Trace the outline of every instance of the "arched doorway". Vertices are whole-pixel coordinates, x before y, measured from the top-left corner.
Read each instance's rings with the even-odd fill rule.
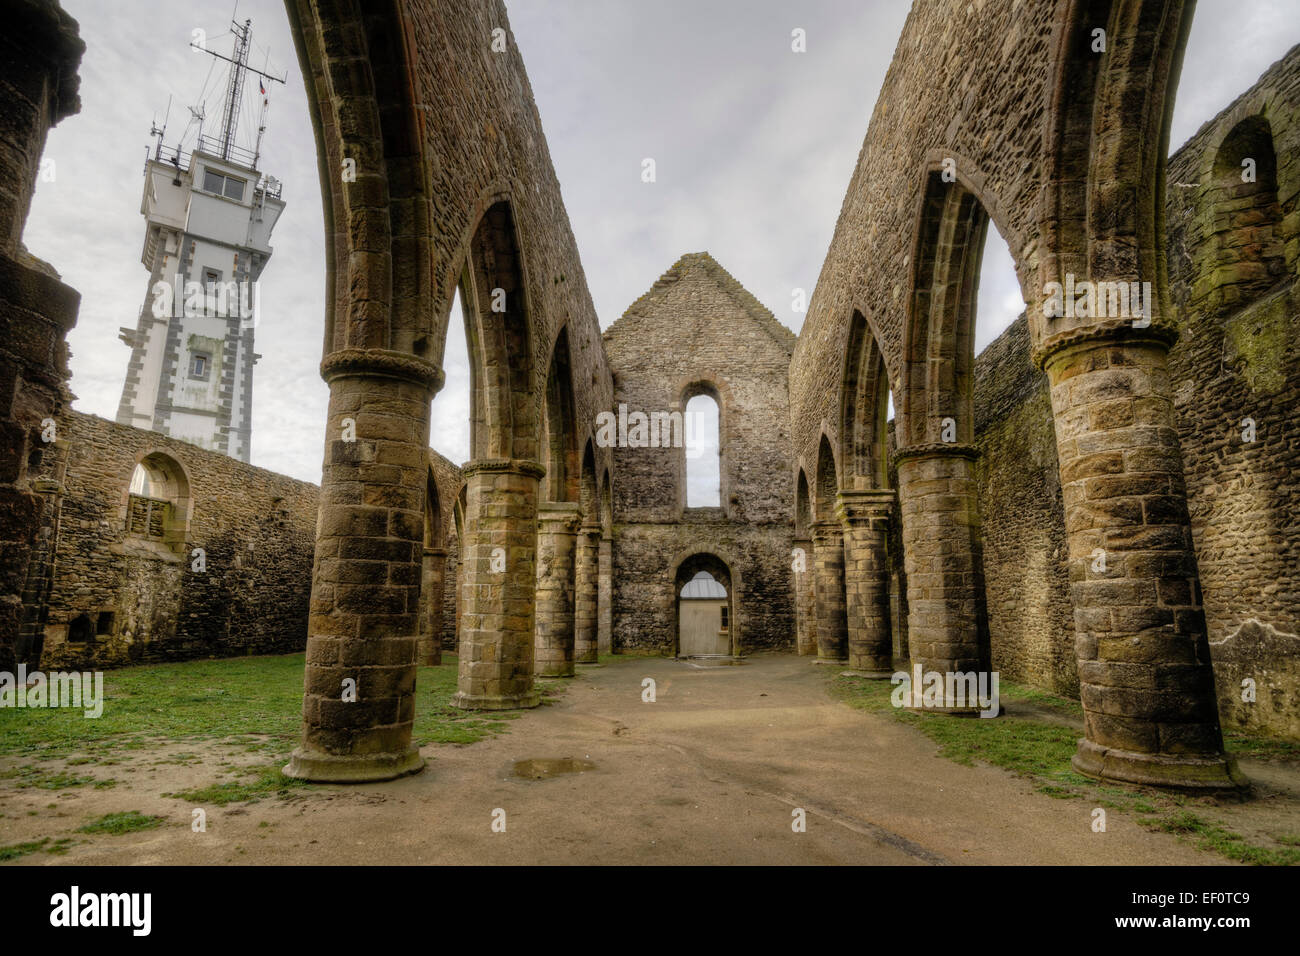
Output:
[[[732,578],[728,565],[714,554],[701,553],[689,557],[679,565],[675,577],[674,588],[677,628],[675,643],[678,657],[736,656],[738,646]]]

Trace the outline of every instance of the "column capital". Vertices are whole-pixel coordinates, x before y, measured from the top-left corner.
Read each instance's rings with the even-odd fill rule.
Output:
[[[814,543],[832,538],[838,538],[842,535],[843,527],[839,521],[834,519],[812,521],[809,526],[809,532]]]
[[[847,527],[868,523],[872,521],[888,521],[897,498],[893,489],[841,490],[837,497],[836,517]]]
[[[385,349],[344,348],[330,353],[323,358],[320,367],[320,373],[325,382],[332,383],[336,378],[352,377],[393,379],[422,387],[432,394],[440,390],[444,382],[444,373],[438,366],[407,353]]]
[[[537,518],[539,526],[539,533],[547,533],[552,534],[561,533],[576,534],[581,516],[580,506],[576,503],[543,501],[538,504]]]
[[[959,457],[974,460],[979,457],[979,450],[977,446],[970,444],[951,442],[929,442],[898,448],[892,455],[895,464],[910,459],[918,459],[952,457]]]
[[[1033,348],[1031,358],[1036,366],[1045,372],[1054,360],[1076,350],[1085,351],[1117,345],[1159,347],[1166,351],[1178,340],[1178,330],[1159,324],[1153,324],[1144,328],[1134,327],[1132,319],[1109,319],[1099,321],[1091,325],[1064,330],[1048,336]]]
[[[540,463],[526,459],[487,458],[471,461],[462,468],[462,476],[467,479],[473,475],[481,473],[511,473],[533,478],[539,480],[545,476],[547,470]]]

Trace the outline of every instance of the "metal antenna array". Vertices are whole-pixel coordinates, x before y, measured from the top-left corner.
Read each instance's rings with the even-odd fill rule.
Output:
[[[229,161],[232,146],[239,119],[240,105],[246,73],[250,71],[247,61],[251,40],[251,20],[245,20],[243,24],[232,22],[232,31],[235,38],[233,56],[226,56],[193,43],[193,47],[232,64],[227,85],[220,142],[220,157]],[[266,80],[284,84],[288,77],[277,77],[252,67],[251,71]]]

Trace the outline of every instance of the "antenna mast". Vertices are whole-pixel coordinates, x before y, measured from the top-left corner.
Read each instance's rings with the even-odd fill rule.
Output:
[[[229,160],[236,130],[238,125],[241,100],[246,73],[250,71],[247,62],[251,38],[251,19],[246,19],[242,25],[232,21],[232,29],[235,39],[233,56],[228,57],[192,43],[193,47],[232,64],[227,86],[220,143],[220,155],[222,159]],[[267,80],[284,84],[286,78],[276,77],[253,68],[254,73]]]

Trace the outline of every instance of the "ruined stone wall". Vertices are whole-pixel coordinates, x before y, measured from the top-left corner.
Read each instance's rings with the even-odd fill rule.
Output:
[[[960,181],[977,196],[1011,249],[1023,289],[1037,285],[1037,230],[1053,33],[1063,5],[1050,3],[968,3],[951,0],[917,0],[909,14],[879,96],[794,353],[790,381],[794,455],[811,475],[823,426],[838,449],[844,447],[840,429],[841,390],[851,315],[856,308],[871,322],[887,368],[896,408],[902,411],[903,349],[918,218],[927,165],[951,158]]]
[[[1295,477],[1300,468],[1300,298],[1295,281],[1300,229],[1300,47],[1266,71],[1255,86],[1197,132],[1169,161],[1167,215],[1171,293],[1181,334],[1168,360],[1222,721],[1228,727],[1300,737],[1300,488]],[[1077,693],[1063,511],[1046,377],[1030,363],[1028,326],[1024,315],[977,358],[975,376],[976,436],[987,597],[994,665],[1008,678],[1065,693]],[[1225,140],[1243,121],[1258,115],[1267,117],[1276,157],[1277,208],[1271,211],[1247,195],[1222,194],[1216,186],[1215,163]],[[1230,188],[1241,194],[1240,157],[1232,155]],[[1256,702],[1242,701],[1242,680],[1255,683]],[[1254,421],[1255,441],[1244,441],[1245,419]],[[1260,263],[1281,263],[1261,275]]]
[[[552,349],[561,329],[567,325],[578,449],[584,448],[597,413],[612,406],[612,379],[600,338],[600,328],[522,58],[510,30],[504,3],[495,0],[467,3],[448,0],[413,0],[405,6],[416,56],[414,76],[425,149],[429,155],[432,195],[438,197],[430,227],[436,302],[447,317],[481,215],[495,200],[508,199],[514,217],[531,329],[533,397],[538,422]],[[441,356],[446,325],[436,325],[434,358]],[[596,465],[599,473],[609,468],[610,457],[602,448]],[[497,28],[505,32],[500,53],[492,49]],[[496,400],[484,389],[483,401]]]
[[[788,367],[794,336],[705,253],[684,256],[603,335],[615,375],[615,405],[627,405],[627,413],[682,412],[693,394],[710,394],[719,404],[721,504],[715,508],[685,508],[686,455],[682,447],[615,448],[614,535],[614,647],[651,648],[672,654],[676,640],[676,568],[696,552],[717,555],[731,570],[736,623],[741,651],[794,645],[793,577],[789,566],[793,539],[793,483],[789,466]]]
[[[21,242],[49,128],[80,109],[77,69],[84,49],[76,22],[52,0],[16,0],[5,8],[5,29],[0,38],[0,380],[0,670],[11,670],[20,662],[29,662],[39,639],[40,610],[49,587],[47,568],[50,542],[42,533],[57,503],[38,478],[51,436],[46,423],[55,420],[68,402],[66,333],[75,324],[80,295],[62,283],[55,268],[30,255]]]
[[[41,666],[105,667],[147,661],[298,651],[305,645],[312,556],[318,500],[318,488],[164,436],[71,411],[60,422],[59,456],[62,460],[63,488]],[[172,548],[133,537],[127,533],[127,490],[137,460],[158,451],[181,467],[189,487],[189,519],[183,542]],[[195,570],[193,550],[203,549],[204,571]],[[76,626],[89,630],[77,640]]]
[[[984,545],[985,586],[993,666],[1008,679],[1067,694],[1079,693],[1074,650],[1073,609],[1069,594],[1068,555],[1056,444],[1047,378],[1031,363],[1028,323],[1024,314],[982,352],[976,363],[974,388],[976,443],[980,453],[976,468]]]
[[[1300,291],[1295,280],[1300,267],[1300,46],[1266,71],[1255,86],[1202,128],[1169,159],[1167,217],[1171,284],[1181,334],[1169,364],[1182,445],[1189,504],[1222,717],[1226,725],[1300,737],[1300,419]],[[1242,158],[1256,160],[1255,184],[1243,183]],[[1242,702],[1242,680],[1255,682],[1257,701]],[[1267,123],[1255,136],[1240,136],[1262,119]],[[1254,424],[1254,441],[1243,440],[1247,418]]]

